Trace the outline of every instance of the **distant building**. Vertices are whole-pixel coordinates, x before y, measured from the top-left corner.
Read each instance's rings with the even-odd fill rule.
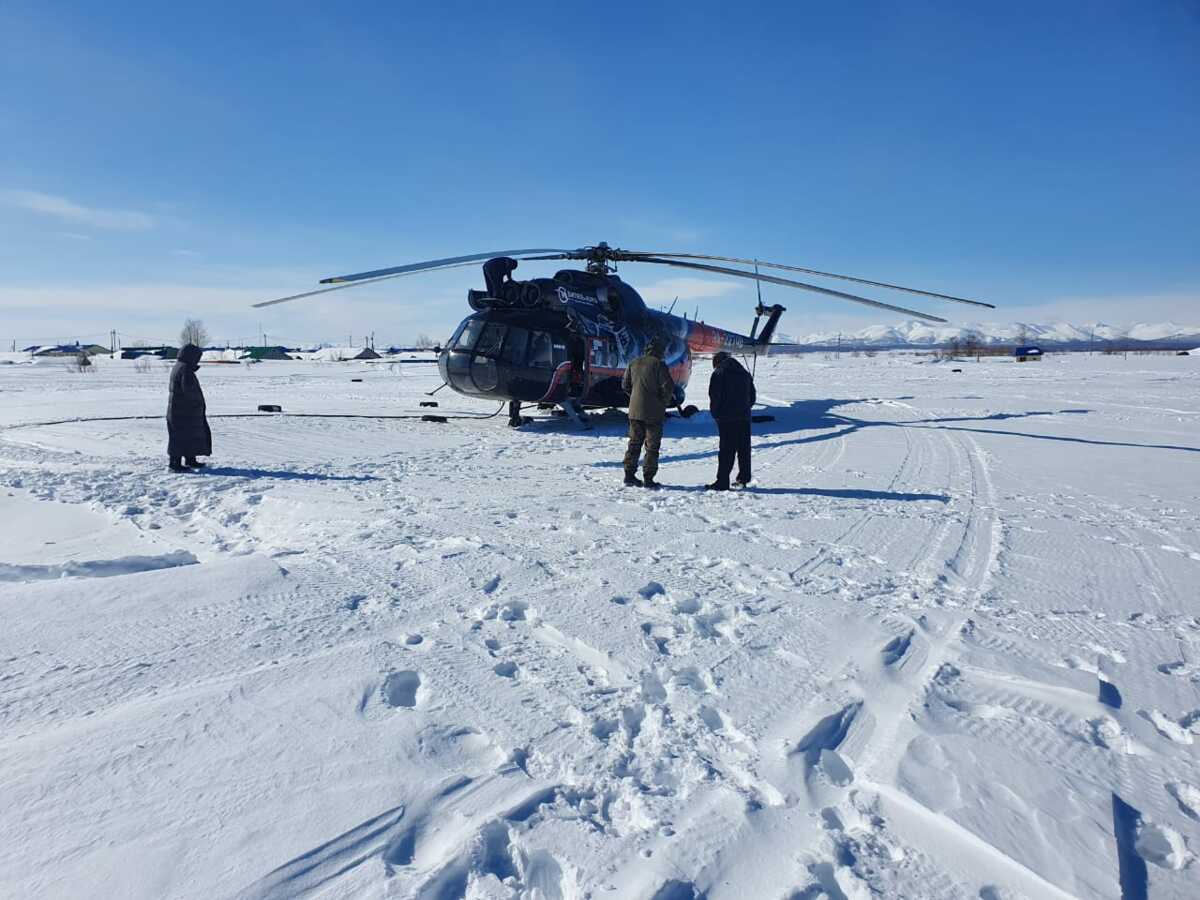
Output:
[[[306,355],[309,360],[328,362],[381,359],[380,354],[369,348],[347,347],[326,347]]]
[[[145,346],[141,347],[126,347],[121,350],[121,359],[130,360],[145,357],[154,357],[166,360],[173,360],[177,358],[179,348],[168,346]]]
[[[24,352],[36,357],[77,357],[81,352],[89,356],[111,353],[109,348],[94,344],[84,345],[77,343],[73,344],[34,346],[24,348]]]
[[[244,350],[227,348],[213,349],[202,349],[201,362],[208,363],[236,363],[244,358]]]
[[[1030,345],[1028,346],[1019,346],[1013,351],[1017,362],[1034,361],[1039,360],[1044,355],[1043,350],[1039,347]]]
[[[280,346],[263,346],[261,347],[252,347],[246,348],[242,358],[246,359],[261,360],[290,360],[294,358],[287,352],[287,348]]]

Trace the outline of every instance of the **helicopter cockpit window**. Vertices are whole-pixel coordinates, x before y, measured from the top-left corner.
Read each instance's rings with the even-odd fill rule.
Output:
[[[528,360],[528,364],[533,367],[544,368],[553,368],[553,353],[550,335],[545,332],[533,332],[531,339]]]
[[[475,348],[476,355],[490,357],[498,356],[505,336],[506,328],[503,324],[493,323],[486,324]]]
[[[470,350],[473,346],[483,327],[484,321],[477,319],[472,319],[467,322],[464,328],[462,328],[453,346],[459,349]]]
[[[509,326],[501,357],[503,361],[512,365],[524,366],[530,338],[530,332],[525,328],[514,326]]]

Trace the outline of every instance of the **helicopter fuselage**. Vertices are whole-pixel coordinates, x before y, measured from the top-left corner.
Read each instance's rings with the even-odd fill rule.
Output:
[[[657,337],[664,346],[663,356],[676,386],[674,404],[682,405],[691,371],[693,354],[714,352],[755,353],[766,348],[783,307],[758,310],[770,316],[760,335],[743,335],[669,313],[649,309],[637,291],[613,274],[563,269],[553,277],[519,281],[509,278],[516,261],[499,257],[484,264],[487,291],[469,291],[468,301],[476,312],[462,321],[439,355],[439,367],[444,383],[463,395],[522,403],[560,404],[572,399],[579,407],[625,407],[629,401],[620,384],[626,368]]]

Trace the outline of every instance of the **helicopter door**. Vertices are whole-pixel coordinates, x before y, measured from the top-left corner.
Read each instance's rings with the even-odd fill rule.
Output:
[[[598,369],[606,370],[616,368],[616,355],[610,340],[600,337],[593,337],[589,339],[590,361],[590,368],[593,373]]]

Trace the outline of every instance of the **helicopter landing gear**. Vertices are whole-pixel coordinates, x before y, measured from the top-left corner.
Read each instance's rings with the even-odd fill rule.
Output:
[[[508,422],[509,427],[516,428],[521,427],[527,420],[520,415],[521,404],[518,400],[509,401],[508,408],[509,417]]]
[[[577,421],[584,429],[591,430],[592,426],[590,419],[586,413],[578,404],[576,400],[569,398],[562,401],[560,405],[567,415]]]

